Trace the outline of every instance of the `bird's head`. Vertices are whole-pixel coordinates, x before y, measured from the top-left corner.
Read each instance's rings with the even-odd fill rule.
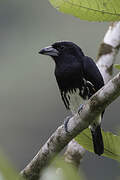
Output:
[[[75,44],[76,43],[65,41],[60,41],[62,42],[57,42],[53,44],[50,46],[44,48],[40,50],[39,54],[45,55],[49,55],[50,56],[56,61],[64,57],[71,56],[76,56],[74,57],[78,56],[79,57],[84,56],[84,55],[80,47]]]

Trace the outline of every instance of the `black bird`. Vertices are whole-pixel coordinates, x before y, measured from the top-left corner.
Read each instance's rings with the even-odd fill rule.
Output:
[[[80,104],[87,100],[103,86],[104,86],[104,83],[103,78],[100,72],[95,63],[90,57],[86,56],[85,56],[80,47],[75,44],[72,42],[63,41],[61,42],[57,42],[53,44],[52,45],[42,49],[39,53],[44,55],[48,55],[51,56],[55,63],[55,75],[61,94],[61,96],[66,108],[71,110],[72,114],[74,115],[78,110],[80,106]],[[89,126],[91,131],[93,140],[94,152],[99,155],[101,155],[104,151],[104,146],[100,127],[101,125],[101,120],[103,113],[99,115],[99,116],[94,123]]]

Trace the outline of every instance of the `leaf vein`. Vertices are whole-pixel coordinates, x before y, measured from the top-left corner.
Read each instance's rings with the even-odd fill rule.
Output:
[[[69,5],[76,6],[77,7],[86,9],[97,12],[111,15],[116,16],[120,16],[120,14],[118,13],[115,14],[115,13],[104,11],[91,8],[80,5],[73,3],[69,2],[65,2],[69,4]]]

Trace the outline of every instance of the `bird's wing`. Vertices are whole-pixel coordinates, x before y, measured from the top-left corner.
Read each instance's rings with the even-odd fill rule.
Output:
[[[83,62],[83,71],[85,79],[94,86],[95,91],[98,91],[103,85],[104,87],[104,81],[102,76],[98,68],[93,60],[89,57],[85,56]]]

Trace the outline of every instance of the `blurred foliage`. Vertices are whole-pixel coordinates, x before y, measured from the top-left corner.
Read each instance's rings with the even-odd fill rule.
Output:
[[[43,172],[41,180],[85,180],[85,178],[82,172],[77,173],[79,172],[77,171],[76,167],[69,163],[66,163],[63,159],[59,157],[60,158],[55,158],[55,159],[48,168],[46,168]]]
[[[85,0],[50,0],[51,3],[58,11],[78,17],[83,20],[94,21],[116,21],[120,20],[120,1],[118,0],[113,0],[109,1],[105,0]]]
[[[0,152],[0,180],[18,180],[16,179],[21,180],[23,180],[23,178],[19,176],[18,177],[18,173],[14,170],[16,169],[10,164],[12,163],[9,163],[9,162],[6,158],[4,154]]]
[[[114,67],[119,70],[120,70],[120,64],[115,64]]]
[[[104,144],[104,154],[101,156],[105,156],[109,158],[113,159],[117,161],[120,161],[120,136],[118,136],[110,132],[104,132],[102,129],[102,133]],[[89,128],[86,129],[75,138],[75,140],[87,150],[91,152],[94,152],[93,147],[93,145],[91,133]]]

